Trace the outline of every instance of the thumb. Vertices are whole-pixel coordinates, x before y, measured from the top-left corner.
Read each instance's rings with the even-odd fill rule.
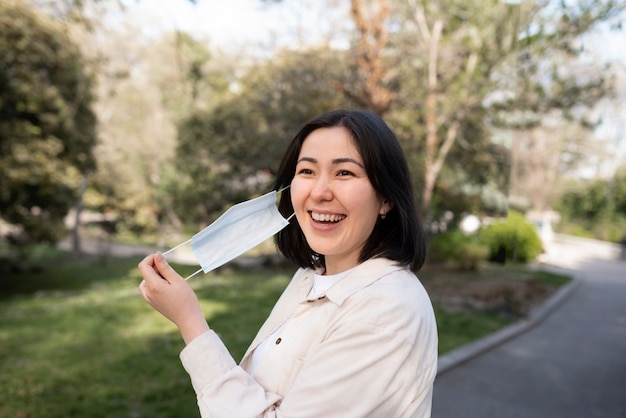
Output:
[[[155,270],[164,278],[169,282],[178,279],[183,279],[169,264],[163,255],[159,252],[155,255],[154,262]]]

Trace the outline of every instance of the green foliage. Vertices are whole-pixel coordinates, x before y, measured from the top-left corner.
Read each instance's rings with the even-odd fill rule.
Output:
[[[524,215],[513,210],[509,210],[508,218],[504,221],[498,221],[479,230],[479,237],[480,241],[489,247],[491,258],[498,257],[499,253],[503,251],[505,253],[506,259],[518,262],[527,262],[532,260],[541,253],[542,247],[541,241],[533,224],[526,219]]]
[[[559,230],[564,233],[610,241],[618,242],[626,232],[626,170],[622,170],[609,180],[596,179],[592,180],[581,180],[565,186],[566,190],[561,195],[556,206],[562,218],[559,224]]]
[[[389,85],[397,87],[394,108],[387,114],[398,125],[411,159],[421,171],[416,182],[421,188],[426,179],[435,177],[437,182],[432,203],[440,211],[460,200],[450,197],[457,195],[468,201],[468,205],[476,207],[477,199],[473,196],[461,193],[459,184],[477,186],[489,184],[485,176],[507,196],[508,184],[505,180],[510,169],[507,158],[501,158],[498,150],[490,149],[488,131],[497,128],[526,130],[538,125],[549,112],[560,112],[570,119],[574,116],[572,109],[597,103],[598,98],[611,92],[600,71],[581,78],[576,66],[581,64],[576,58],[584,49],[574,46],[583,34],[599,22],[610,18],[625,8],[623,1],[590,2],[586,1],[532,3],[527,2],[442,0],[432,1],[419,0],[414,2],[393,1],[395,21],[404,23],[390,38],[390,49],[385,55],[397,79]],[[440,173],[421,161],[434,143],[436,150],[432,158],[444,158],[445,169]],[[429,131],[432,139],[425,145],[427,122],[435,120]],[[454,173],[463,173],[464,182],[453,182]],[[449,155],[445,156],[446,142],[452,138]],[[428,118],[429,105],[437,108]],[[436,27],[441,28],[441,37],[436,37]]]
[[[458,230],[450,230],[432,236],[429,245],[428,260],[431,262],[443,261],[455,263],[462,271],[476,271],[480,269],[481,265],[488,257],[490,253],[489,247],[477,241],[477,236],[467,235]]]
[[[434,176],[436,180],[431,213],[450,210],[458,214],[466,210],[496,212],[501,209],[492,200],[486,202],[479,190],[484,187],[495,188],[503,195],[507,195],[508,151],[491,140],[488,109],[484,104],[486,96],[494,91],[494,83],[505,59],[514,52],[513,41],[516,37],[515,16],[514,9],[502,2],[490,1],[486,2],[447,0],[437,2],[419,1],[412,3],[395,1],[396,19],[410,22],[390,39],[393,61],[390,65],[399,76],[396,105],[389,115],[399,130],[410,157],[421,170],[415,182],[420,190],[425,189],[425,179]],[[429,151],[425,143],[429,117],[432,122],[430,135],[436,151],[430,157],[441,160],[443,170],[437,174],[438,164],[425,164],[424,159]],[[428,39],[440,24],[442,37]],[[428,114],[428,99],[435,103]],[[428,72],[436,68],[436,78]],[[424,192],[422,199],[428,203]]]
[[[449,261],[453,260],[455,258],[458,248],[469,240],[469,238],[459,230],[449,230],[441,233],[434,234],[429,237],[428,256],[428,261],[432,262]]]
[[[458,251],[457,262],[460,268],[465,271],[478,271],[482,263],[487,259],[490,254],[490,249],[485,245],[475,242],[468,242],[461,246]]]
[[[209,110],[195,112],[179,125],[179,140],[177,152],[178,169],[184,176],[182,182],[177,184],[176,210],[187,221],[206,222],[232,204],[267,191],[288,142],[304,122],[325,111],[349,105],[330,83],[343,77],[340,54],[326,50],[310,50],[306,51],[285,51],[271,60],[261,64],[237,81],[237,91],[225,98]]]
[[[470,213],[494,216],[500,216],[506,214],[508,209],[507,194],[508,185],[506,181],[507,177],[507,165],[494,162],[488,163],[486,155],[482,157],[477,152],[476,160],[472,163],[468,157],[464,157],[465,163],[453,156],[449,158],[450,165],[443,170],[434,192],[431,212],[435,216],[451,211],[454,215],[454,219],[461,219],[464,213]],[[483,165],[491,168],[484,170],[474,165],[482,161]]]
[[[200,108],[205,109],[215,104],[226,91],[234,72],[231,63],[224,59],[218,60],[209,50],[207,45],[180,31],[164,33],[157,37],[139,37],[135,29],[120,23],[111,27],[101,26],[97,38],[88,33],[83,36],[84,44],[97,43],[99,56],[94,60],[98,74],[98,97],[99,139],[96,154],[99,168],[92,176],[84,201],[86,209],[97,212],[110,211],[117,217],[117,235],[140,234],[144,237],[150,234],[165,233],[181,226],[172,203],[180,199],[180,190],[192,181],[176,171],[174,159],[177,142],[176,124]],[[182,201],[180,207],[186,207]]]
[[[205,109],[220,100],[221,96],[228,91],[229,84],[233,77],[231,63],[218,60],[210,51],[208,46],[184,32],[178,31],[173,34],[166,34],[155,42],[146,52],[147,58],[152,63],[149,67],[150,71],[161,96],[162,104],[175,122],[188,118],[197,108]],[[173,61],[166,64],[162,63],[166,57]]]
[[[241,58],[211,53],[204,43],[180,31],[158,39],[139,36],[103,25],[98,36],[84,37],[85,50],[98,51],[99,65],[99,126],[98,165],[84,198],[90,210],[114,210],[128,232],[152,233],[167,221],[179,228],[181,221],[205,224],[231,204],[266,191],[285,145],[303,122],[327,109],[355,106],[338,92],[338,86],[367,89],[365,67],[356,68],[355,50],[340,51],[326,47],[305,51],[280,51],[245,68]],[[515,118],[522,102],[535,117],[547,113],[546,109],[567,108],[595,100],[606,87],[594,77],[579,77],[580,72],[559,73],[565,66],[543,63],[547,54],[562,62],[555,50],[577,52],[570,46],[575,37],[612,13],[619,2],[569,2],[544,8],[542,4],[449,0],[418,2],[393,1],[390,22],[381,22],[380,27],[394,27],[379,52],[387,68],[382,83],[393,92],[392,109],[384,115],[400,137],[415,177],[416,190],[422,191],[427,166],[424,162],[425,108],[430,52],[438,51],[433,97],[437,102],[434,118],[439,150],[449,134],[455,138],[435,187],[434,213],[450,210],[457,214],[469,210],[493,213],[502,210],[499,197],[505,195],[510,164],[505,146],[493,145],[490,130],[495,126],[521,126]],[[57,25],[36,16],[31,8],[3,4],[0,32],[24,34],[21,42],[0,40],[0,54],[18,51],[19,61],[0,55],[9,70],[0,69],[0,147],[1,216],[26,225],[40,239],[60,234],[59,220],[72,202],[82,174],[92,168],[93,117],[89,112],[89,80],[82,75],[79,54]],[[19,106],[35,109],[43,118],[25,118],[5,129],[5,109],[19,109],[18,104],[7,106],[12,86],[26,98]],[[427,31],[417,28],[414,4],[424,8]],[[424,38],[426,31],[432,34],[436,21],[442,24],[441,38],[435,44]],[[41,40],[33,38],[40,27],[47,32]],[[71,135],[50,128],[50,124],[68,130]],[[67,88],[50,82],[61,77]],[[524,87],[528,96],[520,97],[518,87]],[[74,77],[80,80],[71,86],[67,79]],[[75,9],[81,15],[83,1]],[[177,161],[171,160],[177,146]],[[21,64],[25,72],[14,72]]]
[[[2,1],[0,8],[0,99],[0,217],[9,223],[21,226],[20,242],[56,241],[63,231],[63,218],[74,203],[83,174],[94,168],[95,119],[91,109],[91,82],[84,72],[81,54],[62,27],[39,13],[26,3]]]

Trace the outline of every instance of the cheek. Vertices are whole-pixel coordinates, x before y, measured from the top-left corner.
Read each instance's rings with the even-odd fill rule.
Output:
[[[290,189],[291,200],[294,211],[300,209],[304,201],[305,195],[305,191],[304,184],[296,178],[292,181]]]
[[[359,184],[351,184],[349,189],[344,191],[344,195],[352,197],[349,200],[353,206],[359,208],[364,211],[367,210],[372,210],[377,211],[381,206],[381,199],[376,194],[372,187],[366,182]]]

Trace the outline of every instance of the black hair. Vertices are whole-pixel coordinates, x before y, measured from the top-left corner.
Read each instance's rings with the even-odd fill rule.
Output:
[[[416,271],[423,265],[426,254],[426,238],[418,212],[408,167],[404,153],[394,133],[380,117],[372,112],[360,110],[335,110],[321,115],[305,124],[289,143],[278,171],[274,188],[279,190],[289,185],[294,177],[298,158],[303,144],[308,135],[319,128],[334,127],[343,127],[350,131],[356,147],[363,161],[368,178],[377,194],[392,205],[392,209],[386,214],[385,219],[379,218],[359,257],[360,262],[377,257],[385,257],[407,266]],[[299,266],[316,268],[325,266],[324,256],[311,249],[298,223],[293,221],[275,236],[275,241],[278,248],[285,257]],[[290,189],[285,189],[280,196],[279,210],[284,217],[292,215],[294,211],[291,201]]]

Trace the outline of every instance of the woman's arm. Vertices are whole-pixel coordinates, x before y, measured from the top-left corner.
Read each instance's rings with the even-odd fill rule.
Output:
[[[187,345],[195,338],[209,330],[209,328],[199,303],[197,297],[187,282],[171,268],[160,252],[148,256],[141,261],[138,266],[143,278],[139,288],[145,300],[155,309],[175,324],[179,329],[183,339]]]

